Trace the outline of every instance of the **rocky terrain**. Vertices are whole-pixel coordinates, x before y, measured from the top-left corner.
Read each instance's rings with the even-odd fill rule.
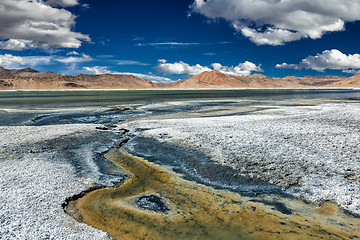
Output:
[[[215,71],[209,72],[205,72],[190,78],[167,84],[160,84],[144,80],[131,75],[106,74],[100,75],[87,75],[83,74],[77,75],[66,75],[49,72],[38,72],[29,68],[23,69],[11,70],[0,67],[0,90],[34,90],[47,89],[51,90],[72,89],[151,89],[164,88],[187,89],[216,88],[356,88],[360,87],[360,74],[354,76],[349,78],[345,78],[338,76],[318,76],[314,77],[310,76],[300,77],[289,76],[284,78],[274,78],[259,74],[255,74],[248,76],[238,76],[225,74]]]
[[[333,83],[333,86],[342,87],[349,87],[358,86],[359,88],[360,84],[360,74],[358,74],[354,76],[349,78],[344,79],[341,81]]]

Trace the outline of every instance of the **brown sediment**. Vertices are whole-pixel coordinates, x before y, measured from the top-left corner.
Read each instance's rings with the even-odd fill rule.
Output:
[[[77,200],[75,204],[80,212],[85,223],[107,232],[116,239],[229,239],[347,239],[360,237],[360,220],[334,211],[331,219],[324,217],[321,210],[307,209],[308,214],[295,211],[291,214],[284,214],[267,205],[225,190],[218,190],[199,184],[181,179],[181,177],[169,171],[163,169],[140,158],[129,155],[126,151],[120,148],[109,151],[106,157],[133,175],[126,182],[117,188],[96,190]],[[138,208],[135,203],[138,198],[145,195],[156,195],[162,199],[170,210],[164,213],[154,212]],[[292,208],[296,205],[295,200],[289,204]],[[276,198],[276,200],[286,202],[284,199]]]
[[[315,209],[313,212],[324,216],[332,216],[338,211],[339,207],[335,204],[327,201],[327,202],[322,203],[320,207]]]

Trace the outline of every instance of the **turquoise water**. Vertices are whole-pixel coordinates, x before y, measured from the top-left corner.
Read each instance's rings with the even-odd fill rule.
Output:
[[[323,90],[270,90],[262,90],[253,89],[249,90],[151,90],[97,91],[5,91],[0,91],[0,109],[9,108],[45,108],[68,107],[95,106],[105,106],[122,104],[139,103],[141,104],[146,103],[168,101],[190,100],[195,99],[203,100],[234,99],[272,100],[303,99],[331,99],[354,98],[360,98],[360,90],[329,89]]]

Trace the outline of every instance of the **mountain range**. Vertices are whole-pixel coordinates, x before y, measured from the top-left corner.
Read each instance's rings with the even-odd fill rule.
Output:
[[[314,77],[310,76],[300,77],[289,76],[284,78],[276,78],[270,77],[260,74],[255,74],[248,76],[238,76],[226,74],[217,71],[203,72],[190,78],[167,84],[161,84],[141,79],[131,75],[108,74],[96,75],[88,75],[84,74],[76,75],[67,75],[50,72],[39,72],[30,68],[20,69],[7,69],[0,67],[0,90],[34,90],[47,89],[51,90],[70,89],[147,89],[170,88],[180,89],[225,88],[360,88],[360,74],[347,78],[339,76],[318,76]]]

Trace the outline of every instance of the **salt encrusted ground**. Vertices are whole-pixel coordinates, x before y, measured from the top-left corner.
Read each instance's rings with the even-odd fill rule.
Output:
[[[235,105],[224,110],[222,105],[204,110],[203,108],[185,114],[181,112],[171,114],[171,111],[162,109],[168,105],[150,106],[150,112],[152,108],[159,109],[167,115],[151,116],[156,120],[136,120],[117,126],[131,129],[135,138],[153,138],[157,141],[202,151],[214,161],[234,168],[239,176],[263,179],[268,182],[283,187],[287,193],[313,201],[334,200],[346,209],[360,215],[360,153],[358,148],[360,141],[360,103],[350,102],[346,103],[320,104],[312,106],[255,106],[251,109]],[[120,142],[123,136],[110,131],[95,130],[96,124],[67,124],[46,126],[8,126],[0,127],[0,239],[109,239],[107,234],[77,221],[65,214],[61,206],[65,199],[95,185],[109,186],[119,184],[125,176],[110,166],[102,165],[101,154]],[[223,114],[236,114],[236,112],[249,114],[245,115],[194,118],[193,116],[215,116]],[[190,104],[181,101],[176,105]]]
[[[360,214],[360,152],[359,148],[360,140],[360,103],[350,102],[346,103],[321,104],[313,106],[280,106],[248,115],[200,118],[151,120],[140,120],[122,124],[122,127],[131,129],[134,135],[143,138],[153,138],[159,141],[179,146],[203,151],[214,161],[230,166],[238,171],[239,176],[263,179],[270,183],[282,186],[287,193],[312,201],[334,200],[344,208],[356,214]]]
[[[111,239],[106,233],[81,223],[64,213],[61,205],[67,197],[77,194],[95,184],[99,184],[104,177],[112,178],[99,173],[97,167],[90,166],[94,159],[94,152],[100,152],[105,151],[118,142],[116,138],[109,135],[102,137],[96,137],[104,134],[95,131],[95,125],[56,125],[54,126],[28,127],[24,126],[8,127],[0,127],[0,203],[0,239]],[[87,142],[82,136],[87,136]]]

